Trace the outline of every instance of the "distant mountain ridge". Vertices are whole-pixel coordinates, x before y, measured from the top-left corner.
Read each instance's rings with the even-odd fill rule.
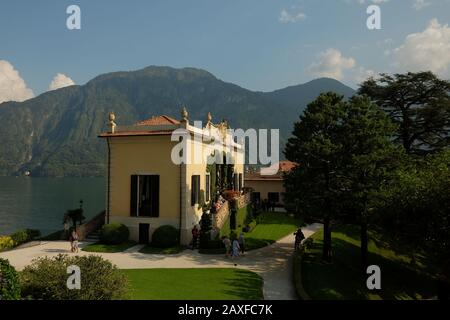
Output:
[[[140,70],[125,72],[114,72],[100,75],[81,86],[72,86],[44,93],[32,99],[22,102],[8,102],[0,104],[0,175],[15,175],[30,171],[33,176],[97,176],[104,175],[106,150],[104,142],[96,136],[106,128],[108,112],[114,111],[118,125],[131,124],[155,115],[166,114],[178,119],[181,105],[187,105],[191,120],[205,120],[208,112],[212,113],[214,123],[226,118],[234,128],[280,128],[282,145],[292,130],[292,126],[309,102],[322,92],[334,91],[347,97],[353,96],[355,91],[336,80],[324,78],[311,81],[302,85],[293,86],[271,92],[254,92],[231,83],[224,82],[205,70],[192,68],[177,69],[169,67],[151,66]]]

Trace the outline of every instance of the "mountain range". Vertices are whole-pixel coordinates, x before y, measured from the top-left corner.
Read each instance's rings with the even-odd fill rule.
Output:
[[[356,94],[353,89],[333,79],[323,78],[271,92],[255,92],[221,80],[205,70],[190,68],[177,69],[169,67],[151,66],[137,71],[108,73],[98,76],[84,85],[76,85],[47,92],[24,102],[7,102],[0,104],[0,175],[21,175],[28,171],[34,176],[104,176],[106,149],[105,142],[97,137],[100,132],[106,130],[108,112],[115,111],[117,125],[128,125],[155,115],[165,114],[179,119],[182,104],[187,106],[190,120],[206,120],[207,113],[211,112],[214,123],[226,118],[233,128],[279,128],[283,146],[293,129],[293,125],[308,103],[315,99],[322,92],[333,91],[348,97]]]

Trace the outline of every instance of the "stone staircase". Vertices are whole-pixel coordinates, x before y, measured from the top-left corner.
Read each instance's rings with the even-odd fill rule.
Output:
[[[99,230],[96,230],[96,231],[89,233],[87,237],[84,240],[84,241],[89,242],[98,242],[100,240],[99,235]]]

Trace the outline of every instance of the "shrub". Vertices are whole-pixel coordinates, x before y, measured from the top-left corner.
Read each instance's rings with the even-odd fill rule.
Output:
[[[105,244],[120,244],[126,242],[129,238],[129,230],[125,225],[118,223],[109,223],[111,224],[104,225],[100,231],[99,235],[100,237],[100,241]]]
[[[6,250],[13,248],[15,245],[14,240],[9,236],[0,236],[0,252]]]
[[[305,239],[303,243],[303,246],[307,249],[313,248],[312,247],[314,242],[313,238],[309,237],[310,238]]]
[[[219,249],[224,248],[224,244],[223,244],[222,240],[210,240],[208,241],[203,243],[203,246],[201,246],[201,249]]]
[[[208,243],[211,239],[212,222],[210,214],[204,213],[203,214],[200,221],[200,248],[204,248],[208,246]]]
[[[161,226],[154,231],[152,235],[152,246],[159,248],[167,248],[175,246],[179,244],[179,232],[175,227],[168,225],[163,225],[165,226]]]
[[[122,299],[126,297],[127,281],[125,275],[110,262],[99,256],[90,255],[88,256],[75,256],[71,257],[61,254],[53,258],[43,257],[33,260],[32,264],[24,268],[21,275],[22,296],[33,299],[56,300],[105,300]],[[67,267],[73,265],[79,266],[81,273],[81,289],[77,290],[69,290],[66,284],[69,276],[67,273]]]
[[[29,229],[22,229],[17,231],[10,236],[14,242],[16,246],[27,242],[39,237],[40,236],[40,232],[39,230]]]
[[[39,238],[41,236],[41,232],[39,230],[33,229],[26,229],[26,231],[29,237],[29,240],[33,240]]]
[[[12,238],[15,244],[15,245],[19,245],[26,242],[28,238],[28,234],[27,234],[26,230],[19,230],[12,234],[11,233],[11,238]]]
[[[21,298],[20,279],[19,275],[13,266],[10,265],[8,260],[0,258],[0,300],[18,300]]]

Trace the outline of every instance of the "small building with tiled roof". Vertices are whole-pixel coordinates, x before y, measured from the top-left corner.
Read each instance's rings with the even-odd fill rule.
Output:
[[[263,168],[258,172],[246,172],[244,176],[245,186],[251,190],[253,202],[260,203],[266,200],[270,203],[272,203],[276,206],[284,206],[284,198],[285,190],[283,180],[283,174],[288,172],[294,168],[297,164],[293,162],[285,160],[286,161],[281,161],[267,168]],[[276,172],[276,174],[272,173]]]
[[[226,137],[228,123],[213,124],[209,113],[205,128],[198,128],[190,124],[187,111],[184,107],[180,121],[166,115],[155,116],[131,125],[116,125],[116,117],[114,113],[109,114],[109,130],[98,135],[106,141],[108,147],[107,162],[107,186],[106,223],[116,222],[126,225],[130,231],[130,238],[141,243],[148,243],[155,229],[164,225],[170,225],[179,230],[179,240],[182,245],[191,243],[193,226],[198,225],[203,212],[201,206],[215,200],[216,194],[212,177],[205,157],[213,151],[210,141],[198,141],[189,138],[208,131],[209,135]],[[191,150],[199,145],[208,151],[201,154],[200,159],[193,160],[194,151],[191,156],[186,155],[186,161],[177,163],[174,158],[183,157],[184,153],[177,149],[181,144]],[[233,189],[243,190],[243,163],[236,162],[233,168]],[[239,154],[243,152],[242,146],[233,142],[232,148]]]

